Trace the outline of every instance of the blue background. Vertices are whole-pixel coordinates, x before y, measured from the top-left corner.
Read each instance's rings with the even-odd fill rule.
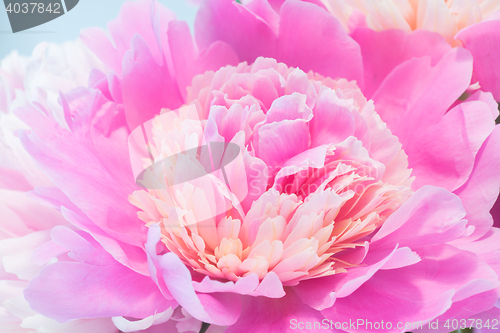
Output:
[[[123,0],[80,0],[76,7],[62,16],[44,24],[24,31],[13,34],[9,23],[7,14],[2,0],[0,3],[0,60],[16,48],[21,55],[29,56],[36,45],[43,41],[59,43],[78,38],[80,31],[85,28],[93,26],[101,27],[106,29],[106,23],[116,17],[122,4],[127,1]],[[192,30],[197,8],[192,4],[184,0],[157,0],[163,5],[169,8],[175,12],[179,20],[187,21]]]

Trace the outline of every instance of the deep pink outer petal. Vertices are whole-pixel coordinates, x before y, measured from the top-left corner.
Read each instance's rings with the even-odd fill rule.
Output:
[[[414,170],[415,179],[414,188],[429,184],[440,186],[454,191],[468,180],[473,169],[478,152],[483,144],[495,127],[495,123],[488,105],[481,101],[472,101],[460,104],[446,113],[438,123],[430,125],[427,129],[422,129],[418,141],[415,139],[411,146],[406,145],[405,150],[409,157],[409,164]],[[482,159],[486,160],[494,160],[494,155],[491,159],[483,154]]]
[[[474,168],[467,182],[453,193],[459,196],[467,212],[466,218],[470,224],[476,227],[474,234],[470,237],[477,239],[489,231],[493,223],[491,215],[489,211],[497,199],[500,186],[500,179],[499,175],[500,165],[500,151],[499,147],[500,139],[500,127],[496,126],[489,138],[485,140],[483,145],[477,155]],[[492,213],[495,220],[496,226],[500,225],[500,216],[497,211],[495,206]]]
[[[363,67],[360,46],[350,37],[346,33],[339,22],[330,14],[322,8],[309,3],[292,0],[285,2],[281,8],[280,14],[281,18],[277,60],[285,63],[289,66],[297,67],[306,72],[310,70],[332,78],[344,78],[357,81],[358,86],[363,87]]]
[[[452,48],[439,34],[424,30],[417,30],[409,34],[401,30],[393,29],[379,32],[366,28],[358,28],[351,32],[350,36],[360,45],[363,59],[364,75],[364,86],[363,93],[368,100],[378,88],[385,78],[395,67],[412,58],[417,58],[425,56],[431,56],[431,65],[435,65],[442,56]]]
[[[270,332],[277,333],[290,333],[299,331],[316,332],[314,333],[325,332],[332,332],[332,330],[311,327],[311,329],[305,329],[305,322],[321,322],[324,318],[319,311],[314,310],[300,300],[293,290],[287,288],[285,297],[281,299],[272,299],[264,297],[244,297],[242,313],[238,321],[233,325],[229,327],[225,333],[239,333],[243,332],[262,333],[266,333]],[[327,327],[330,327],[328,322]]]
[[[461,40],[464,44],[464,47],[470,51],[474,58],[474,78],[478,80],[483,90],[491,92],[497,101],[500,101],[500,20],[489,20],[473,25],[462,30],[457,34],[456,38]]]
[[[274,8],[280,7],[279,33],[276,29],[273,13],[267,13],[261,17],[251,11],[255,6],[245,7],[230,0],[210,0],[203,3],[198,13],[195,25],[196,35],[196,40],[201,47],[206,47],[216,41],[223,41],[233,48],[241,61],[254,62],[258,56],[272,57],[291,66],[297,67],[306,72],[310,70],[332,78],[346,78],[350,80],[356,80],[359,86],[363,87],[363,75],[362,60],[359,45],[347,34],[338,21],[315,1],[298,1],[294,0],[286,1],[283,5],[271,3]],[[258,10],[263,10],[268,6],[261,6]]]
[[[195,23],[195,34],[198,45],[202,48],[207,48],[212,42],[221,41],[228,43],[235,51],[241,61],[253,62],[259,56],[276,57],[276,41],[277,37],[268,24],[263,20],[257,17],[245,7],[231,0],[208,0],[201,5],[198,12]]]
[[[472,72],[472,57],[468,51],[460,48],[456,48],[446,53],[435,66],[431,66],[431,59],[428,57],[412,59],[396,67],[386,78],[373,97],[376,109],[389,128],[399,139],[408,156],[409,167],[414,169],[417,177],[413,185],[416,189],[427,184],[446,188],[452,191],[463,185],[470,175],[477,152],[493,123],[489,104],[477,101],[462,107],[462,112],[455,108],[447,114],[448,110],[469,86]],[[441,145],[435,145],[436,140]],[[459,131],[453,131],[454,127]]]
[[[414,58],[398,66],[386,77],[373,97],[375,103],[376,111],[387,124],[390,130],[399,138],[403,145],[410,140],[429,125],[438,122],[449,108],[463,93],[469,86],[472,73],[472,57],[468,51],[460,48],[450,50],[434,67],[430,57]]]

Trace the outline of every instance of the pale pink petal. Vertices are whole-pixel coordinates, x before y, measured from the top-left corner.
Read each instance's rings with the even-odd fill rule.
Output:
[[[10,237],[24,236],[33,231],[44,230],[49,229],[57,225],[68,223],[66,222],[60,213],[53,209],[42,205],[28,196],[23,192],[0,189],[0,239],[4,239]]]
[[[127,202],[128,195],[136,188],[128,161],[126,140],[121,140],[122,133],[116,130],[110,138],[102,134],[101,129],[93,127],[89,123],[94,123],[98,109],[107,103],[99,93],[89,96],[90,107],[77,110],[85,120],[73,131],[81,134],[73,134],[61,128],[51,119],[32,107],[19,110],[18,115],[27,122],[31,124],[35,131],[30,134],[23,133],[22,140],[25,147],[38,162],[39,166],[56,185],[97,225],[123,241],[140,247],[145,241],[145,228],[136,217],[136,209]],[[100,146],[98,152],[93,144]],[[88,116],[91,111],[95,116]]]
[[[92,318],[122,316],[128,316],[138,318],[144,318],[164,310],[176,303],[165,299],[151,279],[138,274],[118,263],[101,266],[96,266],[84,263],[74,262],[58,262],[48,266],[33,280],[25,291],[25,296],[33,310],[44,315],[62,322],[79,318]]]
[[[145,330],[154,325],[158,325],[168,321],[172,316],[174,309],[168,308],[167,310],[155,314],[146,318],[140,320],[130,321],[123,317],[113,317],[112,320],[115,326],[122,332],[130,332],[141,331]]]
[[[260,157],[268,166],[274,167],[280,165],[289,159],[307,150],[310,140],[309,132],[307,123],[299,118],[295,120],[288,120],[281,122],[274,122],[270,124],[267,124],[259,128],[259,136],[258,149]]]
[[[263,280],[259,282],[259,277],[255,274],[251,274],[241,278],[236,282],[228,281],[223,283],[216,280],[212,280],[207,276],[200,282],[193,282],[194,288],[197,292],[211,293],[212,292],[231,292],[243,295],[258,296],[262,296],[272,298],[282,298],[285,294],[281,283],[274,272],[271,272],[265,276]]]

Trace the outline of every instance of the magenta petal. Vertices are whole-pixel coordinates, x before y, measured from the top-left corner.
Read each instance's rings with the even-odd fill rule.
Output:
[[[500,99],[500,34],[497,32],[500,31],[500,20],[491,20],[472,25],[462,30],[455,36],[464,43],[464,47],[470,51],[474,58],[474,78],[478,80],[483,90],[491,92],[498,102]]]
[[[186,87],[191,86],[191,81],[195,74],[198,74],[195,62],[198,55],[196,47],[192,39],[187,23],[182,21],[174,21],[169,23],[168,36],[168,40],[170,48],[172,52],[172,58],[178,86],[183,99],[186,100],[187,92]]]
[[[441,188],[427,186],[420,189],[411,197],[395,212],[388,218],[377,233],[372,239],[370,246],[370,252],[376,249],[392,249],[396,243],[402,247],[406,246],[414,250],[424,248],[431,245],[447,242],[455,239],[463,235],[467,232],[466,228],[465,211],[458,197]]]
[[[360,47],[345,31],[339,22],[330,14],[322,8],[309,3],[291,0],[285,2],[281,8],[280,14],[281,18],[277,60],[284,62],[289,66],[297,67],[306,72],[310,70],[332,78],[345,78],[349,80],[356,80],[359,86],[363,87],[363,69]]]
[[[240,317],[236,323],[228,328],[224,333],[239,333],[243,332],[262,333],[266,333],[271,332],[276,333],[295,332],[298,328],[298,322],[321,322],[324,318],[321,313],[311,308],[302,302],[292,289],[287,289],[285,298],[279,299],[272,299],[264,297],[252,297],[248,296],[244,297],[242,313]],[[308,329],[307,332],[326,332],[317,327],[314,329]]]
[[[245,7],[251,11],[255,15],[265,21],[274,33],[278,34],[279,28],[279,18],[278,11],[273,10],[272,6],[268,0],[254,0],[245,4]]]
[[[389,129],[399,138],[405,150],[405,144],[411,143],[413,138],[429,125],[437,122],[445,114],[448,109],[462,94],[469,86],[472,73],[472,58],[469,52],[460,48],[455,48],[445,54],[441,60],[435,66],[431,66],[431,57],[425,57],[412,59],[396,67],[386,78],[373,96],[377,112],[387,124]]]
[[[431,65],[435,65],[442,56],[452,48],[439,34],[424,30],[417,30],[409,34],[401,30],[394,29],[379,32],[366,28],[358,28],[351,33],[351,37],[360,45],[363,58],[364,76],[364,87],[363,92],[365,97],[369,99],[378,88],[388,74],[398,65],[412,58],[417,58],[425,56],[431,56]]]
[[[32,309],[48,317],[53,318],[61,322],[79,318],[92,318],[122,316],[128,316],[138,318],[143,318],[165,310],[169,307],[175,306],[175,302],[166,300],[151,279],[136,273],[118,263],[99,266],[75,262],[58,262],[45,267],[38,276],[31,281],[25,292],[25,297]]]
[[[413,187],[418,188],[427,184],[440,186],[452,191],[464,184],[468,180],[473,168],[477,153],[494,128],[495,124],[489,107],[486,103],[479,101],[473,101],[460,104],[445,114],[438,123],[429,125],[427,129],[423,129],[419,137],[415,139],[411,146],[406,145],[405,151],[408,155],[409,164],[414,170],[412,174],[416,176]],[[489,159],[489,156],[484,156],[483,159]]]
[[[124,3],[117,18],[108,23],[108,27],[113,43],[109,40],[106,34],[102,29],[94,28],[85,29],[82,33],[81,37],[85,44],[112,70],[117,73],[122,73],[122,59],[126,51],[130,49],[132,39],[138,33],[146,42],[153,55],[154,59],[161,65],[163,62],[158,36],[164,34],[167,29],[168,22],[174,19],[174,14],[169,10],[161,6],[154,0],[141,0],[139,1],[130,1]],[[160,22],[155,22],[155,16],[161,17]]]
[[[275,57],[276,50],[276,41],[277,37],[270,26],[263,20],[251,12],[245,7],[231,0],[207,0],[201,5],[198,12],[195,23],[195,34],[198,45],[202,48],[206,48],[216,41],[223,41],[233,48],[241,61],[253,62],[259,56]]]
[[[485,323],[488,319],[490,323],[497,323],[499,322],[500,314],[500,308],[497,303],[497,306],[493,307],[487,311],[474,315],[472,319],[481,319],[483,324],[484,323]],[[498,332],[498,325],[492,325],[490,324],[490,328],[487,328],[482,325],[483,326],[481,329],[475,328],[474,331],[476,333],[494,333]]]
[[[187,23],[182,21],[173,21],[169,23],[168,36],[168,40],[172,57],[176,80],[181,94],[184,101],[186,100],[187,92],[186,88],[191,85],[191,81],[195,75],[204,73],[209,70],[217,70],[224,66],[231,65],[237,65],[239,61],[237,56],[231,48],[225,43],[219,41],[211,45],[199,54],[197,48],[192,39]]]
[[[498,171],[500,168],[500,151],[498,148],[498,142],[500,142],[500,128],[496,126],[490,137],[486,140],[476,156],[476,161],[471,174],[467,182],[461,187],[454,192],[460,197],[467,212],[466,217],[470,225],[477,227],[472,237],[477,238],[485,234],[490,228],[492,224],[492,217],[489,212],[497,199],[500,186],[500,177],[498,177]],[[496,215],[496,222],[500,223],[500,216]],[[496,210],[492,210],[493,215]]]
[[[114,263],[116,261],[107,252],[103,250],[101,246],[88,234],[80,231],[78,232],[62,226],[56,226],[51,231],[51,239],[57,244],[65,248],[69,251],[69,257],[79,262],[94,265],[109,265]]]
[[[488,255],[495,252],[500,250],[500,228],[494,227],[490,228],[488,232],[478,239],[470,242],[470,239],[465,239],[467,241],[462,241],[463,239],[458,239],[451,244],[460,249],[472,252],[481,256],[484,255]],[[494,268],[500,264],[500,261],[498,264],[493,262],[489,264]],[[500,267],[496,270],[500,273]]]
[[[491,112],[487,104],[469,104],[464,107],[462,115],[458,110],[446,114],[449,108],[469,86],[472,68],[472,59],[468,51],[461,49],[453,49],[444,56],[435,67],[430,67],[431,59],[427,57],[410,60],[397,67],[386,78],[373,97],[377,111],[390,129],[399,139],[409,159],[409,167],[414,168],[417,176],[414,186],[417,188],[425,184],[442,186],[452,191],[465,182],[473,165],[473,158],[486,134],[481,132],[492,126],[492,118],[483,115],[486,111]],[[437,145],[433,144],[438,139],[445,144]],[[479,111],[484,117],[478,116]],[[445,138],[444,132],[449,133]],[[453,130],[460,128],[459,132]]]
[[[482,292],[477,292],[469,297],[463,300],[455,302],[453,304],[448,311],[439,317],[438,318],[439,322],[444,322],[449,319],[458,319],[458,320],[471,317],[476,318],[483,312],[491,309],[499,299],[500,293],[498,290],[493,289],[488,291]]]
[[[147,44],[140,35],[136,35],[132,40],[132,49],[126,52],[123,61],[123,69],[122,90],[123,102],[128,125],[130,129],[134,129],[155,116],[160,113],[162,108],[166,108],[175,109],[181,106],[183,102],[179,89],[176,83],[172,78],[166,64],[160,65],[155,61]]]

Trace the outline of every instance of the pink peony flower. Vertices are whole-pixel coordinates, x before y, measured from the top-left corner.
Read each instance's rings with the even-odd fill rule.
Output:
[[[195,44],[185,24],[151,0],[125,4],[118,18],[108,25],[113,42],[99,29],[86,30],[81,37],[103,62],[104,68],[90,73],[90,85],[61,93],[58,106],[35,102],[14,112],[29,128],[19,132],[21,143],[50,182],[34,189],[30,197],[49,206],[66,221],[56,224],[33,252],[33,261],[44,268],[33,273],[23,295],[34,312],[61,323],[101,320],[125,332],[139,331],[198,332],[203,322],[211,324],[208,332],[289,332],[318,322],[330,332],[369,332],[383,320],[382,331],[405,332],[405,324],[468,318],[495,318],[500,288],[498,260],[500,234],[488,212],[498,195],[499,131],[494,124],[496,105],[491,94],[477,91],[465,101],[456,101],[471,84],[472,58],[467,50],[442,48],[440,57],[411,59],[391,72],[369,102],[353,80],[362,86],[365,75],[360,47],[330,14],[313,4],[287,0],[278,16],[267,1],[255,1],[246,6],[220,1],[204,2],[197,21]],[[54,223],[53,218],[40,214],[40,221]]]

